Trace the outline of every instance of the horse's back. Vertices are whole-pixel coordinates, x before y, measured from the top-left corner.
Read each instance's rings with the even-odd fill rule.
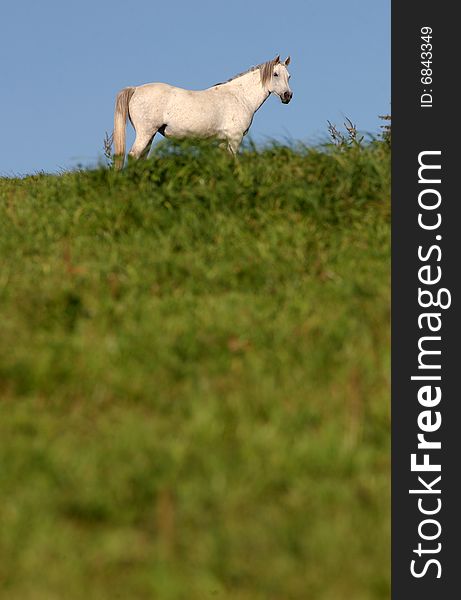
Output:
[[[153,83],[149,83],[138,86],[136,86],[135,91],[133,95],[133,99],[143,100],[145,101],[150,99],[148,98],[155,98],[164,97],[166,98],[173,93],[177,88],[165,83],[159,83],[155,82]]]
[[[136,87],[130,102],[130,114],[136,129],[138,122],[141,127],[145,126],[149,129],[162,127],[166,126],[166,133],[181,136],[190,135],[209,134],[210,128],[215,130],[221,119],[221,110],[215,94],[211,94],[209,90],[194,91],[177,87],[164,83],[149,83]]]
[[[160,110],[166,110],[178,106],[182,108],[188,108],[191,110],[198,109],[210,101],[207,90],[201,91],[188,90],[164,83],[148,83],[135,88],[132,100],[130,104],[130,108],[151,106],[149,107]]]
[[[141,85],[135,88],[135,93],[138,97],[145,96],[156,96],[163,95],[167,97],[170,96],[178,96],[186,98],[192,98],[200,96],[203,92],[199,91],[188,90],[165,83],[155,82]]]

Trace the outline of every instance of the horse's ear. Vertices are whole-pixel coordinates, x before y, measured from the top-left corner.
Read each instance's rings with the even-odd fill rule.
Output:
[[[277,55],[274,60],[274,64],[276,65],[280,63],[280,55]]]
[[[291,61],[291,58],[292,57],[288,56],[285,61],[284,63],[286,67],[287,66],[289,65]]]

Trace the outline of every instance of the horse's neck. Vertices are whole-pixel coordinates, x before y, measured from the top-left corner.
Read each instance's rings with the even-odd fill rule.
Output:
[[[251,71],[225,84],[234,91],[247,106],[253,113],[256,112],[269,96],[270,94],[261,84],[259,70]]]

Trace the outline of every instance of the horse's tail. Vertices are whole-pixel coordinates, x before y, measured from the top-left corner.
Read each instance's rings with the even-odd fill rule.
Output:
[[[126,87],[117,94],[115,106],[114,121],[114,131],[113,135],[115,160],[114,163],[115,169],[120,170],[123,166],[125,155],[126,123],[129,112],[129,103],[132,96],[135,91],[135,87]]]

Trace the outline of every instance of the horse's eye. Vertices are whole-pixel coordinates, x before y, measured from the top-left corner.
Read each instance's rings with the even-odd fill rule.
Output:
[[[278,73],[274,73],[274,77],[278,77]]]

